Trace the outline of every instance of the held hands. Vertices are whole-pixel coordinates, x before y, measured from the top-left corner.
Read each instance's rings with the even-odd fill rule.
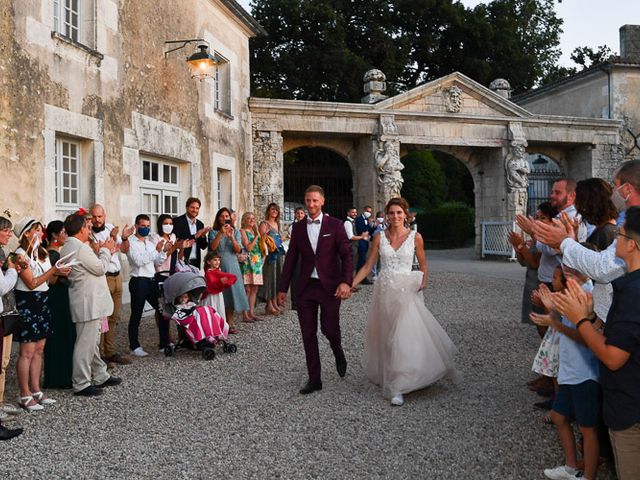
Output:
[[[559,312],[575,324],[582,319],[592,316],[593,312],[593,300],[592,296],[584,291],[575,279],[569,278],[567,281],[567,287],[564,291],[553,294],[556,307]]]
[[[285,303],[287,295],[286,292],[278,292],[276,296],[276,300],[279,305]]]
[[[351,297],[351,287],[346,283],[340,283],[336,291],[334,296],[340,299],[347,299]]]

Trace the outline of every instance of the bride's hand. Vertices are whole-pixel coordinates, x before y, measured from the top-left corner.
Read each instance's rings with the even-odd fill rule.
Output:
[[[351,286],[351,291],[352,293],[356,293],[360,291],[360,290],[357,286],[353,286],[352,288]]]

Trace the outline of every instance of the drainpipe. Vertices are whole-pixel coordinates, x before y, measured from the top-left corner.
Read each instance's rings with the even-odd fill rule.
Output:
[[[599,68],[607,74],[608,99],[608,118],[611,119],[613,118],[612,112],[611,87],[611,70],[610,65],[606,64],[605,64]]]

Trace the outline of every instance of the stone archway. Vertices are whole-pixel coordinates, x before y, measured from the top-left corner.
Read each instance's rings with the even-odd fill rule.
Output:
[[[456,72],[391,98],[380,96],[364,104],[250,98],[249,105],[253,126],[253,149],[251,186],[254,209],[259,210],[271,201],[284,202],[284,178],[283,151],[302,146],[326,147],[338,152],[347,160],[353,173],[353,200],[356,205],[370,204],[380,209],[390,197],[400,194],[403,181],[400,157],[402,151],[409,148],[425,148],[442,150],[453,155],[467,166],[473,178],[476,214],[476,248],[480,254],[482,222],[493,222],[509,228],[517,214],[526,212],[529,165],[526,159],[527,152],[545,153],[559,162],[565,175],[578,179],[594,176],[609,178],[620,160],[618,156],[621,122],[616,120],[535,115],[509,100],[507,92],[493,91]]]
[[[326,200],[324,211],[329,214],[338,218],[343,217],[347,209],[353,206],[353,173],[347,159],[333,150],[323,147],[312,147],[302,146],[285,152],[283,161],[284,195],[284,222],[293,221],[293,212],[296,206],[303,206],[304,192],[308,186],[313,184],[321,186],[325,190]]]

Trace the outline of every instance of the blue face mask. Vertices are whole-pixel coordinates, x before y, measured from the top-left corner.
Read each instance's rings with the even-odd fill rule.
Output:
[[[138,227],[137,230],[138,235],[144,237],[148,236],[150,232],[150,228],[148,227]]]

